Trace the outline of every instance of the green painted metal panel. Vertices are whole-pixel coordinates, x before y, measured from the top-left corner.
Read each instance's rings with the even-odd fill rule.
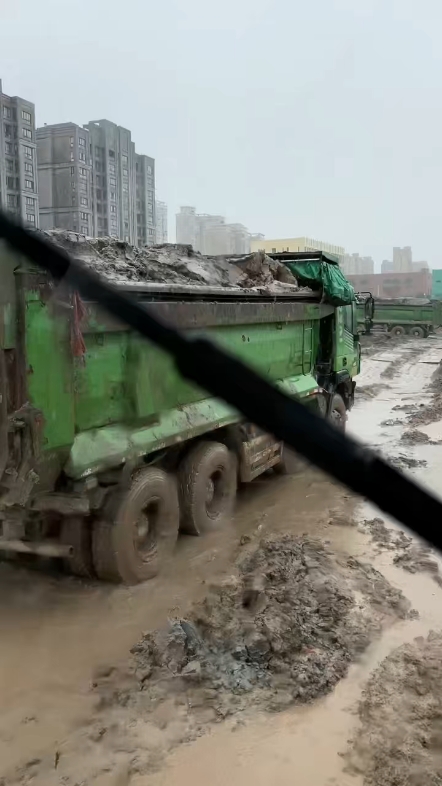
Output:
[[[130,334],[124,331],[113,333],[103,333],[91,334],[86,337],[86,354],[84,358],[75,360],[75,422],[76,432],[134,417],[130,393],[133,376],[127,374],[127,347]]]
[[[144,455],[155,450],[160,450],[224,426],[237,422],[241,417],[237,411],[221,400],[207,396],[204,400],[178,408],[164,410],[158,413],[157,421],[151,425],[135,428],[123,423],[82,432],[76,436],[65,470],[67,474],[73,478],[80,478],[119,465],[124,461]],[[317,388],[317,383],[312,375],[301,375],[283,380],[278,385],[286,394],[303,398]]]
[[[43,413],[44,424],[43,439],[43,448],[49,450],[70,445],[74,437],[74,408],[72,355],[70,345],[70,336],[66,320],[53,318],[48,308],[40,299],[38,293],[32,292],[27,293],[25,312],[26,373],[29,399],[32,404]]]

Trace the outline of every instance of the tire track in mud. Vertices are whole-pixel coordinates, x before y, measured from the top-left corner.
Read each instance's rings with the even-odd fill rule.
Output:
[[[361,727],[346,758],[348,771],[356,775],[362,775],[364,786],[438,786],[442,781],[442,633],[432,632],[425,638],[421,637],[398,648],[384,660],[368,681],[359,709]]]

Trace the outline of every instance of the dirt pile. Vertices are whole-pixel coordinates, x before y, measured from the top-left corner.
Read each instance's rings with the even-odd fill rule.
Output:
[[[393,563],[410,573],[426,572],[431,575],[439,586],[442,584],[442,577],[439,570],[438,562],[434,559],[432,549],[426,543],[420,542],[407,535],[402,531],[387,527],[381,518],[362,521],[361,528],[370,534],[374,543],[382,550],[389,550],[394,551]]]
[[[425,433],[416,429],[412,429],[404,432],[401,436],[401,441],[409,445],[426,444],[438,444],[435,442],[430,440],[429,436]]]
[[[397,649],[384,660],[368,682],[359,710],[361,729],[347,757],[349,772],[363,776],[364,786],[435,786],[442,783],[442,633],[430,633],[427,639],[420,638]]]
[[[346,672],[348,664],[367,644],[378,624],[368,606],[357,608],[352,593],[352,584],[338,571],[321,543],[304,538],[285,537],[266,541],[240,566],[240,574],[220,587],[214,587],[202,604],[193,610],[188,619],[172,623],[167,630],[148,634],[133,649],[137,669],[148,669],[155,680],[164,676],[166,672],[208,685],[217,692],[218,709],[224,714],[232,712],[232,698],[239,694],[253,694],[252,700],[272,709],[292,702],[309,700],[328,691]],[[353,582],[366,583],[368,568],[356,562],[351,563]],[[397,613],[400,599],[389,596],[386,602]]]
[[[128,776],[150,773],[161,765],[169,750],[206,732],[210,725],[231,716],[230,722],[240,723],[257,707],[274,711],[327,694],[346,673],[350,663],[366,648],[371,638],[380,632],[385,621],[409,616],[409,605],[401,592],[391,587],[379,572],[353,558],[336,558],[319,540],[288,536],[265,540],[243,557],[234,576],[210,588],[204,601],[194,606],[186,618],[172,621],[163,629],[146,633],[133,648],[129,665],[103,667],[95,674],[92,688],[98,700],[93,717],[49,755],[33,761],[6,777],[5,784],[33,782],[33,786],[92,785],[105,774],[124,768]]]
[[[409,422],[412,425],[422,425],[429,424],[438,420],[442,419],[442,361],[441,361],[432,376],[432,381],[429,387],[432,394],[430,402],[420,406],[418,410],[410,415]]]
[[[356,402],[358,398],[360,399],[367,400],[375,398],[380,392],[389,387],[388,384],[374,383],[363,386],[357,385],[356,390]]]
[[[155,246],[136,247],[111,237],[90,238],[80,234],[61,230],[50,230],[43,234],[74,257],[95,271],[116,283],[141,283],[148,282],[175,285],[202,285],[216,287],[231,287],[269,289],[273,292],[298,290],[298,286],[295,278],[283,264],[272,260],[263,253],[259,252],[242,257],[204,256],[187,245],[174,244],[166,244]]]
[[[232,261],[243,273],[243,277],[239,280],[239,285],[246,288],[274,286],[280,284],[283,288],[292,287],[299,288],[296,279],[287,267],[283,264],[270,258],[263,251],[261,251],[248,255],[241,259],[236,258]]]

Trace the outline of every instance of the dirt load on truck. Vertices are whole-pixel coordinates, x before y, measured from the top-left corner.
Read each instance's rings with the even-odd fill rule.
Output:
[[[182,378],[169,355],[141,337],[92,302],[88,302],[2,247],[0,261],[3,286],[0,296],[0,552],[61,558],[74,574],[135,583],[152,577],[171,556],[180,530],[194,536],[224,525],[231,515],[238,482],[249,482],[268,469],[289,473],[296,462],[280,442],[246,421],[234,409]],[[261,373],[289,395],[297,397],[343,429],[354,399],[355,375],[359,372],[360,352],[353,292],[334,261],[321,254],[276,255],[271,259],[262,253],[232,260],[206,258],[181,245],[138,249],[108,238],[93,240],[67,233],[52,233],[59,243],[136,298],[154,315],[197,336],[202,332]]]

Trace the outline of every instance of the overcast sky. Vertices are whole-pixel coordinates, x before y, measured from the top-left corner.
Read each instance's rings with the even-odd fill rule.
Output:
[[[169,205],[169,224],[174,238],[174,215],[180,204],[194,204],[199,212],[219,213],[269,237],[310,236],[345,246],[348,251],[372,255],[378,263],[391,255],[392,245],[412,245],[414,260],[427,259],[432,266],[442,267],[441,189],[442,161],[442,0],[261,0],[156,0],[99,0],[79,0],[64,4],[57,0],[17,0],[0,8],[0,72],[4,92],[34,101],[38,124],[106,118],[130,129],[138,151],[155,157],[157,164],[157,196]]]

